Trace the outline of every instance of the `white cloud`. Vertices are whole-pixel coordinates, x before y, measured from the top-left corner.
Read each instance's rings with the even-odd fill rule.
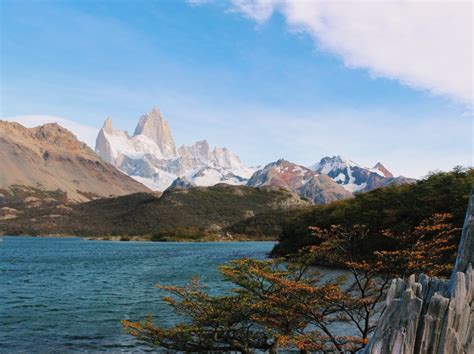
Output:
[[[372,1],[300,0],[232,0],[233,10],[238,11],[260,23],[266,22],[276,11],[283,13],[291,31],[304,31],[312,36],[318,48],[327,50],[340,56],[347,67],[367,69],[373,75],[397,80],[404,84],[417,89],[426,90],[436,95],[442,95],[472,106],[474,101],[473,92],[473,1],[379,0]]]
[[[69,130],[76,135],[78,139],[86,143],[93,149],[95,148],[95,140],[97,136],[98,132],[98,128],[78,123],[77,122],[60,117],[47,115],[24,115],[20,116],[15,116],[3,118],[0,118],[4,120],[20,123],[26,127],[34,127],[39,126],[46,123],[57,123],[63,127]]]

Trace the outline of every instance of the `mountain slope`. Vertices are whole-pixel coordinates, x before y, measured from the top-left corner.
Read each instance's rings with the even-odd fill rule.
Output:
[[[113,198],[105,198],[75,205],[63,205],[60,196],[48,194],[43,198],[37,194],[35,198],[24,198],[24,191],[20,198],[0,199],[0,229],[9,234],[57,234],[98,236],[109,235],[131,236],[136,235],[149,235],[159,239],[168,238],[190,238],[202,239],[206,234],[225,235],[227,227],[243,220],[266,212],[306,207],[310,204],[284,189],[270,188],[251,188],[243,186],[234,186],[220,184],[212,187],[197,187],[190,189],[177,189],[167,190],[161,197],[148,193],[140,193]]]
[[[275,186],[286,189],[308,199],[314,203],[319,204],[323,204],[338,200],[352,197],[353,195],[326,175],[317,173],[305,167],[297,165],[285,160],[281,159],[267,165],[262,169],[254,173],[246,185],[253,187],[266,186]]]
[[[379,162],[372,168],[364,167],[340,155],[331,157],[324,157],[317,163],[309,168],[313,171],[327,175],[347,190],[351,192],[366,192],[378,188],[390,185],[397,185],[416,182],[416,180],[401,176],[396,177],[384,166]]]
[[[182,146],[177,150],[168,124],[158,108],[154,108],[151,112],[141,117],[135,130],[134,135],[130,136],[125,132],[113,129],[111,119],[107,118],[97,137],[96,144],[96,153],[128,175],[141,182],[153,189],[163,191],[178,177],[185,177],[191,182],[200,186],[209,186],[224,182],[235,185],[244,184],[254,171],[246,167],[235,154],[226,148],[217,148],[211,149],[206,140],[199,141],[190,146]]]
[[[67,197],[73,201],[86,201],[94,197],[107,197],[149,191],[146,187],[127,176],[99,158],[87,145],[81,142],[70,132],[57,124],[46,124],[39,127],[28,129],[17,123],[0,121],[0,188],[7,189],[14,185],[19,185],[39,187],[49,190],[59,189],[67,193]]]

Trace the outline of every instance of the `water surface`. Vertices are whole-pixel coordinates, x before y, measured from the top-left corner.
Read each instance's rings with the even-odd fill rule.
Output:
[[[198,274],[214,293],[224,293],[232,285],[223,281],[216,266],[231,260],[243,257],[264,258],[273,246],[273,242],[191,243],[117,242],[99,241],[88,241],[78,238],[3,237],[4,242],[0,242],[0,352],[16,352],[112,351],[148,350],[122,331],[120,320],[125,319],[139,320],[151,313],[161,325],[171,325],[178,320],[161,299],[165,292],[153,287],[157,283],[182,286]]]

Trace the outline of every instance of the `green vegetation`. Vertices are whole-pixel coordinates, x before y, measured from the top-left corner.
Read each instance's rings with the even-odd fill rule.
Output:
[[[451,214],[454,227],[462,227],[469,193],[474,183],[474,169],[465,169],[458,167],[450,172],[440,172],[432,173],[425,178],[412,184],[382,188],[366,193],[357,194],[355,198],[296,212],[296,216],[286,224],[273,251],[273,255],[285,255],[295,252],[304,247],[317,244],[309,227],[314,226],[327,230],[332,225],[340,225],[346,227],[351,227],[355,225],[364,225],[367,229],[367,238],[350,251],[356,256],[361,255],[371,256],[374,251],[395,250],[401,245],[384,231],[390,230],[391,234],[401,234],[405,232],[409,232],[423,220],[428,218],[437,213],[447,213]],[[458,238],[452,242],[458,242]]]
[[[14,204],[15,211],[9,211],[8,218],[3,218],[0,214],[0,229],[8,234],[49,235],[74,235],[90,237],[100,237],[106,239],[129,239],[138,236],[142,239],[161,241],[206,241],[261,240],[276,239],[277,235],[257,232],[245,234],[231,227],[235,224],[259,214],[308,206],[308,203],[282,189],[254,188],[221,184],[211,187],[198,187],[191,189],[176,189],[164,192],[162,196],[146,193],[139,193],[120,197],[99,199],[80,204],[66,204],[59,200],[49,198],[37,198],[32,201],[28,196],[22,195]],[[10,200],[4,202],[0,201],[0,207],[13,208]],[[31,193],[38,195],[39,191],[32,189]]]
[[[414,185],[390,187],[359,195],[354,199],[314,208],[290,212],[291,217],[286,216],[285,236],[296,237],[284,239],[290,247],[281,242],[276,249],[287,257],[267,260],[241,259],[220,267],[223,277],[236,286],[231,292],[222,296],[210,296],[196,280],[184,287],[157,285],[172,295],[163,299],[178,314],[185,317],[185,321],[170,328],[154,322],[152,317],[136,322],[126,320],[122,322],[128,333],[152,345],[172,350],[196,352],[205,351],[238,351],[245,353],[260,351],[276,353],[280,350],[307,352],[316,351],[329,352],[355,352],[365,347],[376,327],[384,307],[391,279],[397,277],[406,278],[412,274],[424,273],[429,276],[443,277],[450,274],[455,257],[469,193],[474,181],[474,171],[458,168],[448,173],[434,173]],[[350,275],[336,278],[322,277],[313,265],[319,263],[331,264],[346,269]],[[252,219],[253,225],[260,225],[257,220],[266,213]],[[237,228],[246,228],[241,222]]]
[[[0,205],[9,205],[9,207],[14,207],[19,205],[23,205],[26,198],[36,198],[41,200],[48,199],[53,199],[58,202],[65,203],[67,200],[67,194],[59,189],[53,191],[44,189],[39,184],[37,188],[25,186],[14,185],[7,189],[0,189]]]

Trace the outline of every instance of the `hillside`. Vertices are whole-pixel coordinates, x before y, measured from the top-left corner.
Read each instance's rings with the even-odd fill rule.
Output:
[[[392,241],[382,235],[382,231],[389,229],[398,233],[410,230],[422,221],[436,213],[449,213],[453,215],[453,224],[457,227],[462,227],[469,193],[474,184],[474,169],[465,169],[457,168],[452,171],[435,173],[413,184],[397,185],[381,188],[365,193],[356,194],[354,198],[337,202],[327,205],[319,206],[296,212],[285,224],[281,226],[283,230],[272,253],[276,255],[286,255],[292,253],[305,246],[315,244],[308,227],[313,226],[324,228],[339,224],[348,227],[358,224],[366,225],[369,230],[367,237],[359,250],[351,250],[356,253],[370,255],[375,250],[389,249],[396,246]],[[262,223],[257,215],[254,220],[248,220],[258,225]]]
[[[61,190],[67,193],[67,198],[72,201],[80,202],[89,200],[95,197],[105,197],[123,195],[139,192],[150,192],[147,188],[118,170],[110,164],[105,162],[83,143],[78,140],[72,133],[57,124],[47,124],[34,128],[29,129],[19,124],[0,120],[0,159],[1,163],[0,178],[0,188],[7,189],[14,185],[23,185],[48,190]]]
[[[282,189],[270,188],[255,188],[221,184],[211,187],[197,187],[190,189],[177,188],[166,191],[161,197],[155,194],[141,193],[112,198],[104,198],[80,204],[64,204],[60,194],[57,198],[45,194],[45,198],[26,196],[25,190],[19,198],[0,199],[0,230],[7,234],[55,235],[110,236],[146,236],[157,240],[198,239],[202,240],[208,237],[233,239],[243,237],[238,233],[229,231],[231,226],[253,216],[272,211],[287,210],[297,208],[307,207],[309,203]],[[258,239],[269,238],[274,235],[253,233],[251,237]]]

